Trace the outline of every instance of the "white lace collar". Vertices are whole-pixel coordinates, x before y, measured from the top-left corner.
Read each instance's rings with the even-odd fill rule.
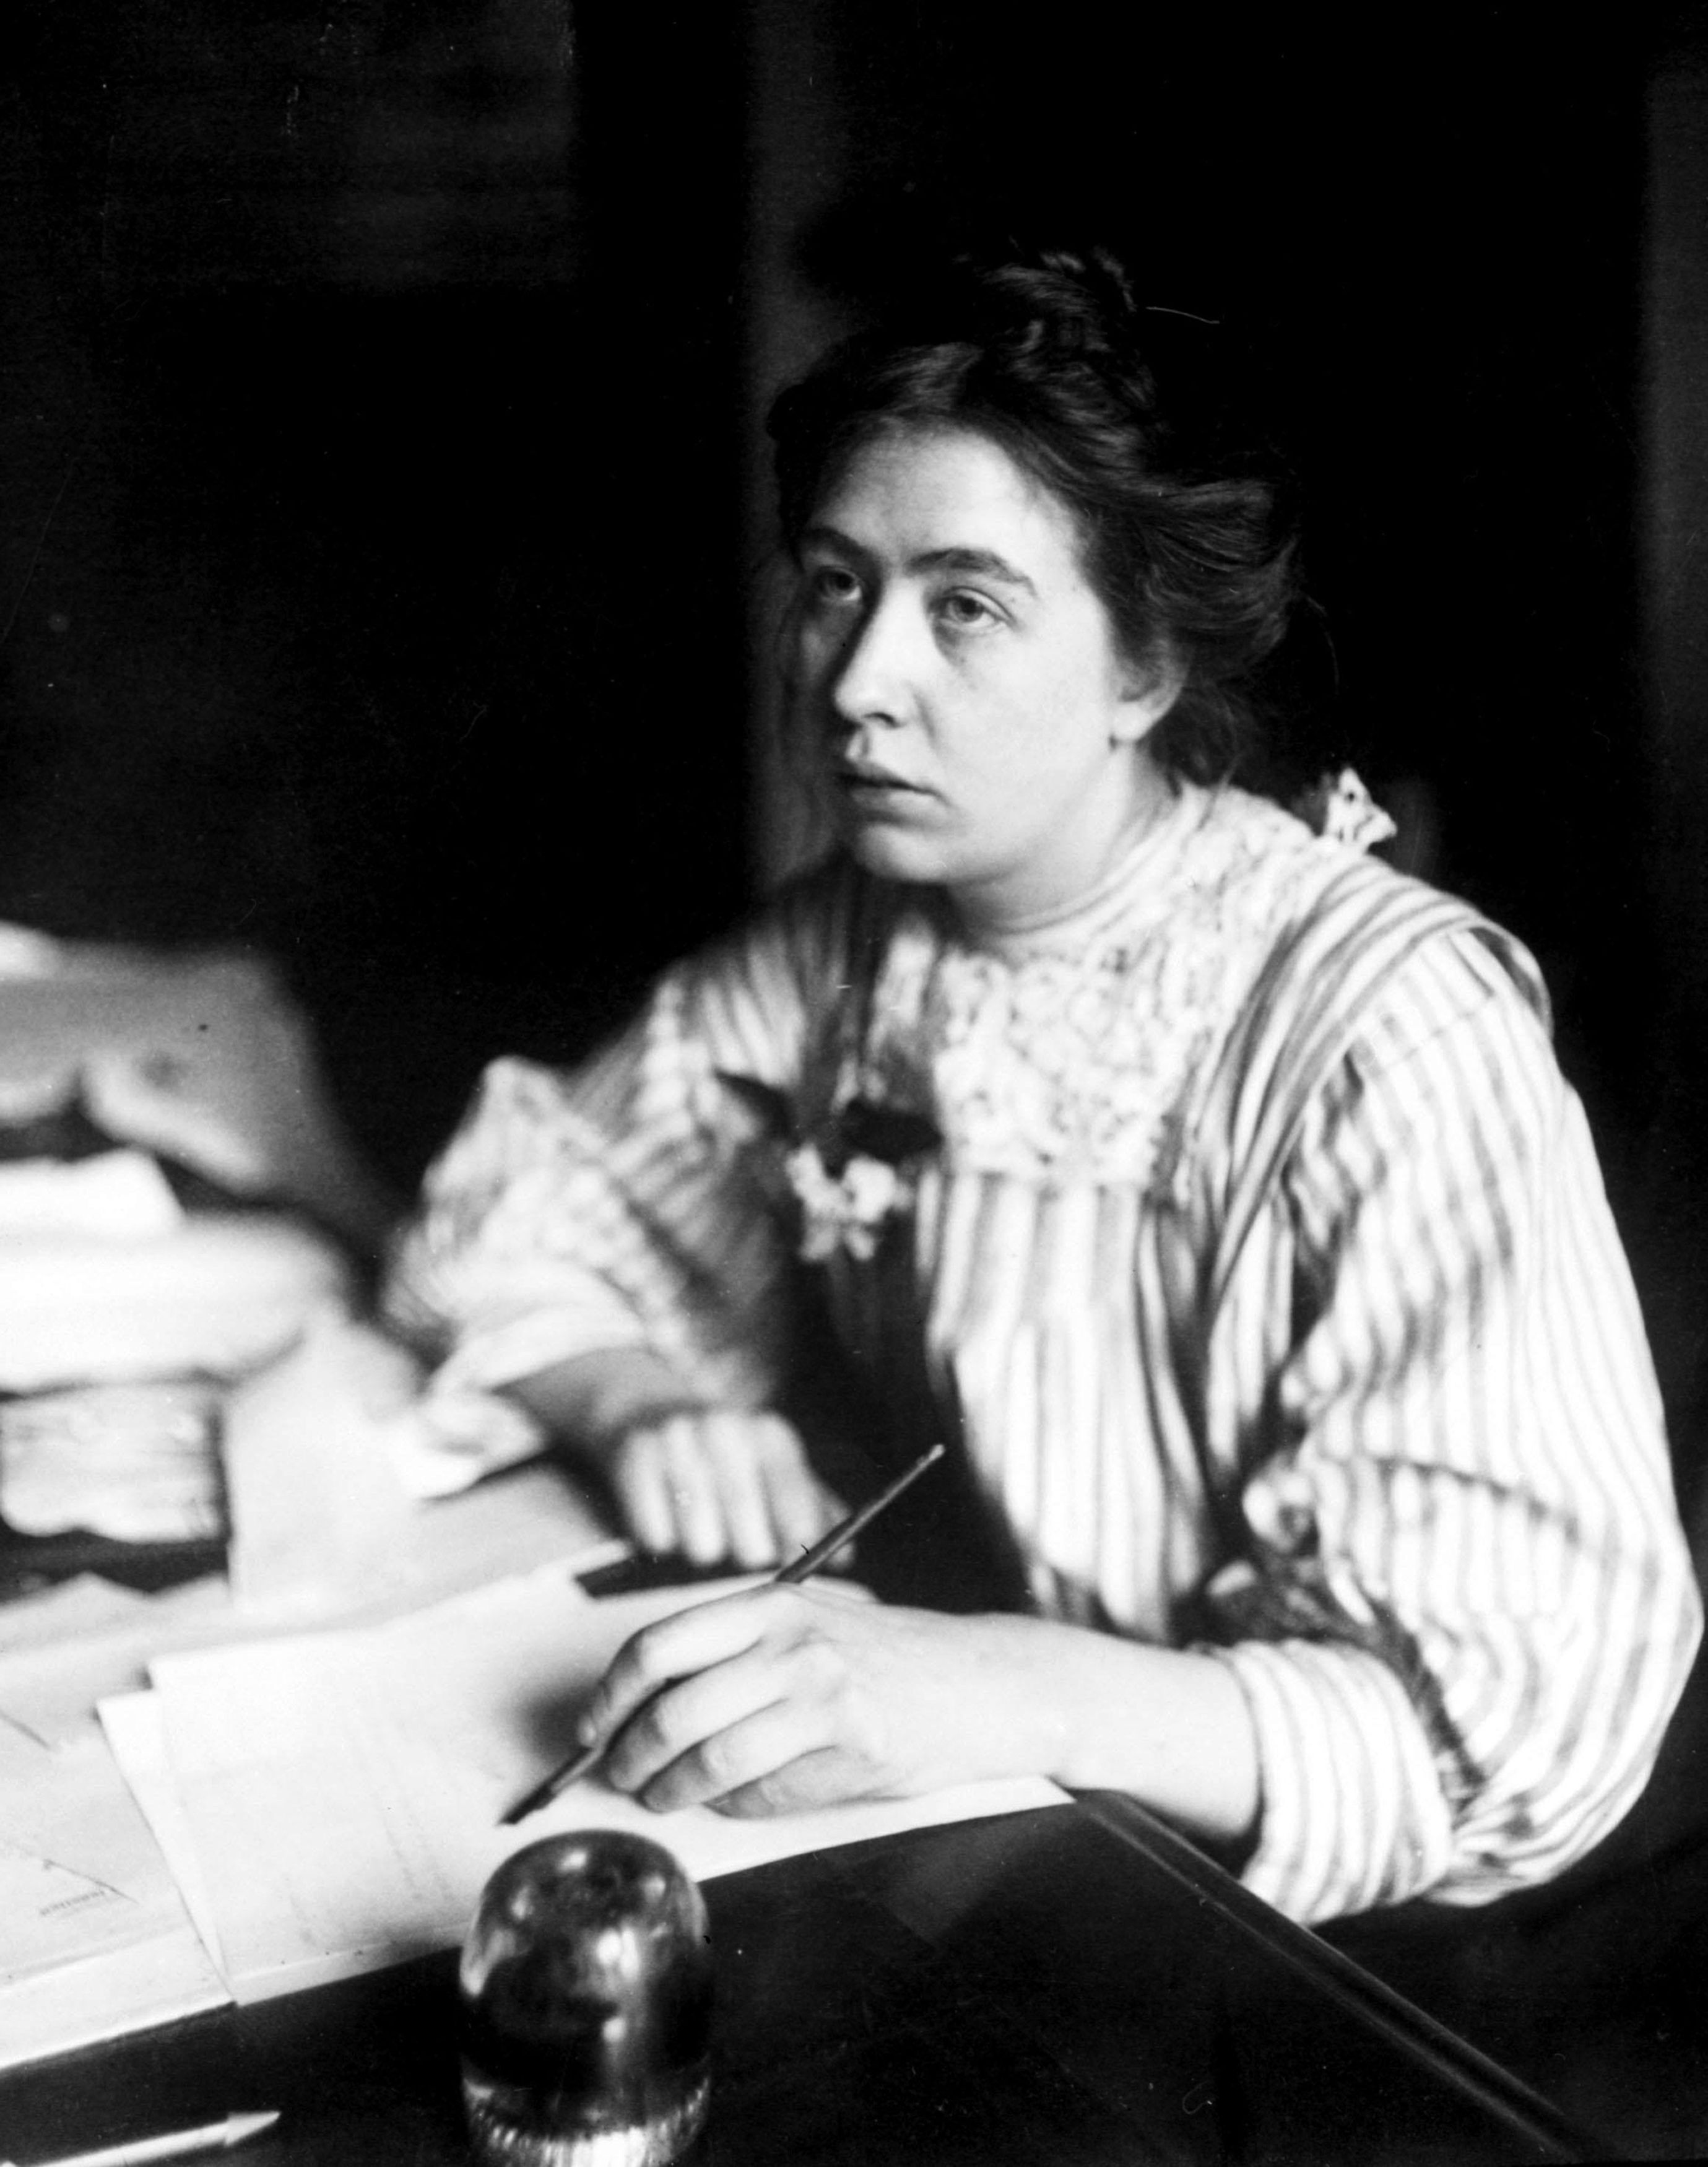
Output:
[[[1193,1084],[1207,1074],[1311,870],[1326,872],[1344,846],[1321,843],[1287,813],[1238,791],[1185,787],[1166,818],[1140,837],[1097,888],[1059,917],[994,950],[961,939],[941,900],[921,897],[902,906],[880,952],[864,1042],[851,1052],[838,1094],[907,1106],[935,1122],[949,1168],[1059,1184],[1082,1180],[1155,1185],[1171,1182],[1194,1115]]]

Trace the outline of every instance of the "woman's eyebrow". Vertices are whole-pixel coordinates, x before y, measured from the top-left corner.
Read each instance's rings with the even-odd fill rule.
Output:
[[[849,555],[864,556],[869,554],[842,531],[827,524],[819,523],[805,527],[801,531],[796,546],[797,552],[803,552],[815,546],[833,549]]]
[[[994,551],[976,547],[952,546],[921,554],[909,561],[910,571],[947,570],[992,578],[1036,596],[1038,591],[1034,580]]]
[[[908,560],[907,569],[910,574],[944,571],[994,579],[1036,596],[1039,591],[1031,578],[995,551],[971,545],[949,545],[918,554]],[[820,522],[802,530],[796,547],[802,553],[814,547],[831,549],[855,559],[869,559],[871,553],[852,538],[833,526]]]

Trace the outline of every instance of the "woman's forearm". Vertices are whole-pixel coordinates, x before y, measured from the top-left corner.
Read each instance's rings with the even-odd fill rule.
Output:
[[[1242,1690],[1231,1672],[1212,1656],[1131,1641],[1118,1636],[1034,1619],[992,1618],[970,1621],[990,1634],[988,1658],[1010,1672],[1012,1684],[1007,1719],[1027,1744],[1019,1761],[1070,1788],[1124,1790],[1207,1838],[1237,1844],[1254,1832],[1261,1805],[1256,1733]]]
[[[647,1348],[621,1348],[594,1351],[562,1361],[506,1387],[506,1395],[523,1406],[553,1437],[595,1455],[616,1444],[628,1431],[685,1408],[703,1407],[704,1400],[664,1359]]]
[[[870,1796],[907,1796],[980,1779],[1044,1775],[1073,1789],[1121,1789],[1215,1842],[1237,1845],[1254,1833],[1261,1805],[1256,1738],[1239,1682],[1214,1657],[1157,1648],[1023,1615],[958,1616],[872,1603],[820,1580],[798,1587],[769,1585],[690,1608],[641,1630],[617,1656],[584,1718],[583,1740],[611,1746],[605,1772],[613,1783],[660,1809],[715,1803],[728,1812],[774,1813]]]

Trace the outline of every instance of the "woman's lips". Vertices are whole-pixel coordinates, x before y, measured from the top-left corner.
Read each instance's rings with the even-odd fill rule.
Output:
[[[881,797],[923,794],[920,787],[886,771],[861,767],[841,766],[835,771],[835,778],[838,787],[848,793],[859,797]]]
[[[840,769],[835,775],[836,792],[847,819],[857,824],[911,826],[920,819],[929,801],[927,792],[898,776],[879,771]]]

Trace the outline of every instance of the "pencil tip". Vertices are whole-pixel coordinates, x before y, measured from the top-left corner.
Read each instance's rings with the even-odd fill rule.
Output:
[[[227,2116],[224,2143],[226,2148],[239,2143],[272,2127],[280,2118],[279,2110],[253,2112],[232,2112]]]

